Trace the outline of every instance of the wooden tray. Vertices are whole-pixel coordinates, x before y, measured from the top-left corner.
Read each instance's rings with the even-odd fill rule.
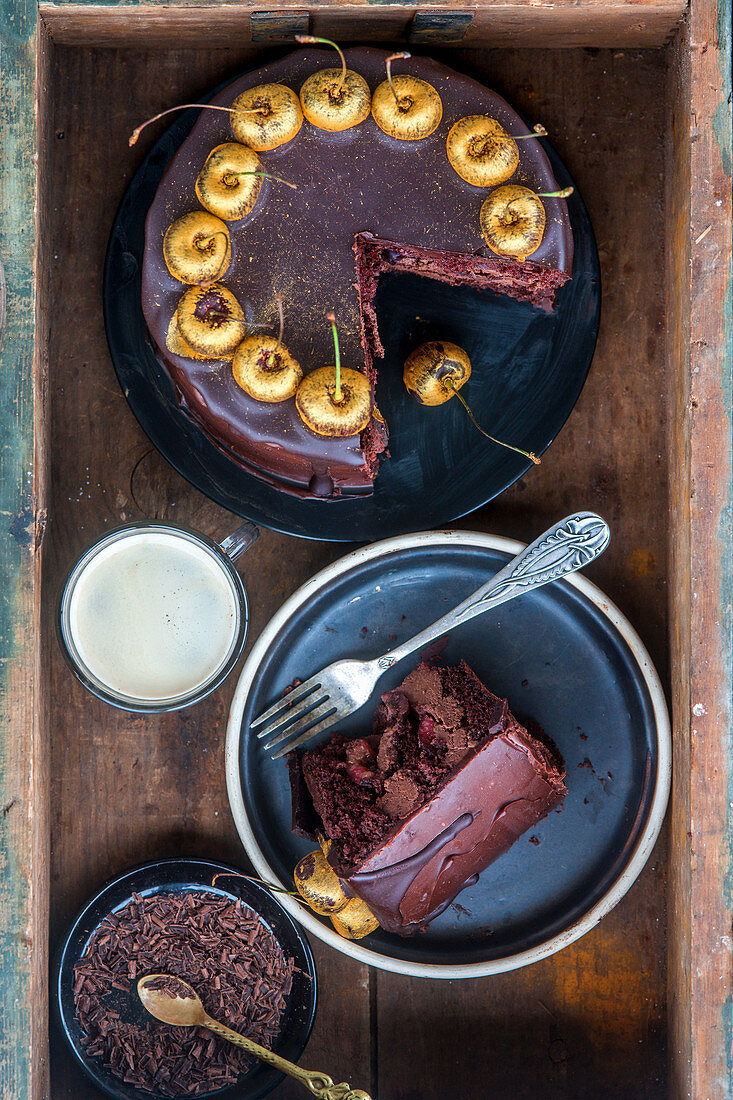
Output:
[[[674,712],[675,782],[667,834],[631,893],[592,933],[551,959],[515,974],[450,984],[372,972],[314,943],[322,991],[317,1023],[303,1063],[367,1088],[380,1100],[484,1096],[496,1099],[730,1097],[733,964],[730,947],[731,632],[731,228],[730,3],[672,0],[506,1],[469,7],[317,4],[310,10],[256,9],[251,4],[32,4],[3,9],[2,44],[0,256],[8,282],[7,320],[0,277],[0,366],[3,438],[0,460],[2,535],[0,812],[0,1096],[86,1099],[94,1094],[56,1040],[48,1058],[47,961],[64,925],[105,878],[140,860],[184,852],[245,863],[226,802],[223,760],[225,718],[234,680],[198,709],[159,718],[125,716],[99,704],[73,681],[54,643],[53,608],[60,577],[84,545],[114,523],[146,515],[177,519],[219,537],[235,522],[182,481],[148,445],[116,385],[104,339],[100,292],[106,238],[116,206],[154,132],[129,151],[130,129],[156,110],[191,99],[296,28],[348,40],[406,41],[476,69],[531,117],[545,123],[587,202],[601,253],[604,299],[599,351],[579,404],[540,467],[462,526],[525,539],[577,506],[599,509],[613,526],[614,543],[590,574],[636,625],[667,682]],[[243,565],[253,605],[252,640],[285,596],[345,548],[265,533]],[[286,1082],[274,1096],[297,1097],[298,1088]]]

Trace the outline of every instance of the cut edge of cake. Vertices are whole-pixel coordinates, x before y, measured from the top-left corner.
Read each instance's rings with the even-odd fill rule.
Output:
[[[411,274],[454,286],[465,286],[505,295],[549,312],[554,308],[556,292],[572,277],[567,273],[530,260],[506,262],[489,256],[426,248],[388,239],[379,238],[368,232],[358,232],[354,239],[355,268],[365,372],[375,393],[378,373],[374,365],[374,358],[383,358],[385,353],[379,330],[375,301],[379,281],[382,275],[393,272]],[[366,470],[373,480],[379,470],[379,454],[388,453],[388,428],[385,422],[380,432],[371,420],[360,439]]]
[[[373,385],[376,377],[371,358],[384,356],[374,301],[380,277],[390,272],[408,273],[456,286],[466,286],[482,290],[486,289],[509,296],[547,311],[553,309],[556,292],[572,277],[565,272],[530,260],[508,262],[490,256],[426,248],[388,239],[379,238],[368,232],[360,232],[355,235],[354,248],[363,344],[365,352],[367,372]]]

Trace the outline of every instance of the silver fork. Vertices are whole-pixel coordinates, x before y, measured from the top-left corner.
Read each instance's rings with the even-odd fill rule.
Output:
[[[257,734],[258,738],[272,737],[264,747],[267,752],[280,745],[273,758],[280,757],[341,721],[368,701],[379,678],[396,663],[447,632],[490,609],[586,566],[605,550],[611,537],[608,524],[593,512],[580,512],[567,517],[549,529],[508,563],[503,569],[451,611],[400,645],[381,656],[368,660],[342,659],[331,664],[299,685],[252,721],[251,728],[264,725]]]

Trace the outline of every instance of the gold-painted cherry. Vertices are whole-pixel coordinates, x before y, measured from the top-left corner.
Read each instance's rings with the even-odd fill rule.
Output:
[[[348,368],[342,368],[338,337],[334,313],[330,312],[327,316],[332,328],[335,353],[335,365],[318,368],[304,377],[295,395],[296,407],[305,425],[317,435],[328,437],[345,437],[356,436],[362,432],[371,418],[373,403],[372,387],[364,373]]]
[[[427,82],[413,75],[391,75],[391,65],[394,60],[411,58],[409,53],[403,52],[391,55],[386,60],[387,79],[377,87],[372,98],[372,115],[377,125],[384,133],[399,140],[414,141],[426,138],[436,130],[442,118],[442,101],[436,89]]]
[[[480,187],[493,187],[506,181],[513,175],[519,164],[517,141],[545,136],[548,131],[539,123],[532,133],[523,135],[510,135],[496,119],[486,115],[470,115],[455,123],[449,132],[446,143],[448,160],[458,175],[470,184]]]
[[[141,133],[147,126],[176,111],[193,108],[223,112],[232,116],[231,127],[237,140],[258,151],[271,150],[291,140],[297,135],[303,120],[299,99],[291,89],[281,84],[266,84],[247,90],[235,99],[232,106],[192,103],[177,105],[160,112],[135,128],[127,142],[131,146],[135,145]]]
[[[268,151],[279,147],[294,139],[302,127],[303,115],[298,97],[287,85],[271,83],[252,88],[239,95],[233,102],[234,111],[231,121],[232,132],[237,140],[257,151]]]
[[[379,922],[365,902],[355,897],[350,899],[344,907],[340,909],[329,918],[338,934],[344,938],[352,940],[359,940],[379,928]]]
[[[225,275],[231,260],[231,249],[229,232],[225,223],[209,212],[197,210],[183,216],[175,221],[166,231],[163,242],[163,254],[166,265],[172,276],[182,283],[205,286],[215,282]]]
[[[177,311],[173,314],[166,333],[165,342],[166,347],[172,354],[186,358],[201,361],[210,361],[212,357],[195,351],[185,340],[181,334],[178,322],[178,314]]]
[[[534,253],[539,247],[543,239],[547,216],[541,198],[566,198],[574,192],[572,187],[549,193],[537,193],[526,187],[518,185],[505,185],[493,191],[483,203],[479,214],[481,231],[487,246],[499,256],[522,260]]]
[[[464,397],[458,392],[471,376],[470,358],[465,350],[450,341],[430,341],[421,345],[411,353],[404,365],[403,378],[407,390],[421,404],[427,406],[437,406],[445,403],[455,396],[463,406],[475,427],[487,438],[495,444],[516,452],[538,465],[541,461],[534,453],[506,443],[490,435],[478,424]]]
[[[234,379],[241,389],[256,400],[268,403],[278,403],[293,397],[303,377],[303,372],[300,365],[283,344],[284,318],[282,300],[279,295],[276,300],[280,319],[280,330],[277,338],[267,335],[249,335],[235,349],[232,366]]]
[[[215,147],[208,156],[196,180],[195,187],[196,194],[202,206],[211,213],[226,221],[239,220],[252,211],[262,187],[263,164],[255,151],[240,143],[228,142]]]
[[[294,869],[294,881],[296,888],[313,912],[325,916],[331,916],[345,907],[349,900],[341,882],[321,849],[317,849],[302,858]]]
[[[340,132],[358,125],[368,117],[371,106],[371,94],[366,80],[359,74],[347,68],[343,52],[336,43],[327,39],[308,35],[296,36],[296,41],[303,44],[325,44],[337,50],[341,60],[341,69],[329,68],[318,70],[306,79],[300,90],[300,101],[303,114],[306,120],[318,128],[331,132]]]
[[[185,342],[199,354],[212,359],[227,359],[247,334],[243,310],[234,295],[220,283],[206,287],[191,286],[183,295],[177,309],[179,331]]]
[[[471,376],[471,364],[468,354],[459,346],[447,341],[431,341],[421,345],[410,354],[404,365],[403,378],[406,389],[421,405],[435,406],[446,403],[454,394],[445,384],[446,378],[451,378],[456,390],[461,388]]]
[[[236,142],[228,142],[215,147],[209,155],[195,183],[196,195],[204,208],[226,221],[234,221],[245,217],[252,211],[259,197],[263,178],[268,178],[296,190],[297,185],[272,174],[264,169],[258,154],[248,147]]]

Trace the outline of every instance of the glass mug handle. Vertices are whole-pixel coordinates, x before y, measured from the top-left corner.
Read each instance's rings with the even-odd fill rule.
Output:
[[[260,530],[255,524],[245,520],[240,526],[219,544],[220,549],[234,562],[259,538]]]

